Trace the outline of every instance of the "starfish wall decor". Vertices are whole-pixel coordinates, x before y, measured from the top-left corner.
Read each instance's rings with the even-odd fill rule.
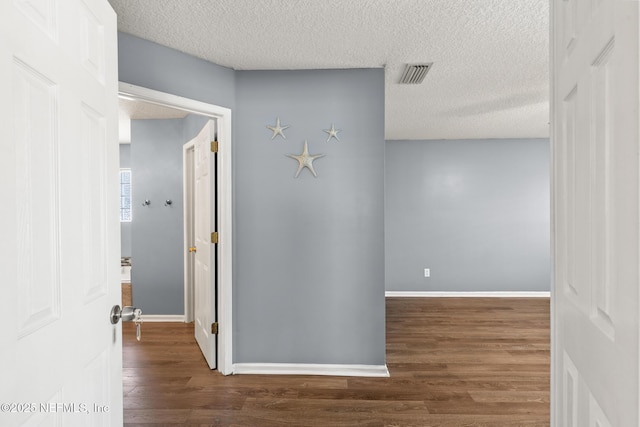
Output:
[[[337,134],[342,131],[339,129],[335,129],[333,122],[330,129],[324,130],[322,130],[328,134],[328,137],[326,141],[327,142],[328,142],[332,139],[330,138],[334,138],[338,141],[340,141],[340,140],[337,135]]]
[[[267,125],[266,127],[272,131],[273,133],[271,139],[272,140],[278,135],[282,136],[283,139],[287,139],[283,132],[286,129],[290,127],[289,125],[281,126],[279,117],[277,117],[275,126],[271,126]]]
[[[309,154],[307,141],[305,139],[303,151],[300,155],[287,154],[286,156],[297,160],[299,164],[295,176],[296,179],[304,167],[308,168],[314,177],[318,177],[313,167],[313,161],[318,158],[325,156],[324,154],[319,154],[313,155]]]

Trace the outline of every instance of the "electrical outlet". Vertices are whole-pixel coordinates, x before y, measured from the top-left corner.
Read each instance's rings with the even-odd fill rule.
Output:
[[[430,277],[430,268],[425,268],[424,271],[424,277]]]

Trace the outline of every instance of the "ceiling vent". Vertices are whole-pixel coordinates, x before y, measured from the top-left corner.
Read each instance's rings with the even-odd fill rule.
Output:
[[[434,63],[425,63],[423,64],[407,64],[404,71],[402,76],[399,82],[401,84],[418,84],[422,83],[426,75],[431,68]]]

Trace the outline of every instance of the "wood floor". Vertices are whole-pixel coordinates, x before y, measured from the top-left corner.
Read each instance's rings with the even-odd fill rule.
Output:
[[[239,426],[264,427],[297,426],[366,426],[370,427],[431,426],[549,426],[549,299],[391,298],[387,300],[387,362],[391,378],[361,378],[306,376],[272,376],[242,375],[225,377],[209,370],[194,340],[192,325],[179,323],[145,323],[141,342],[135,341],[133,325],[124,324],[124,426]]]

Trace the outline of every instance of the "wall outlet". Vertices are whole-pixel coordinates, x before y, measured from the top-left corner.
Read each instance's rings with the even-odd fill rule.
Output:
[[[430,277],[430,268],[424,268],[424,277]]]

